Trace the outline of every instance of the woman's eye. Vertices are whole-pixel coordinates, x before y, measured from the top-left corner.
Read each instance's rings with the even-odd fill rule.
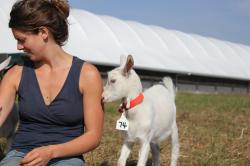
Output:
[[[23,44],[25,41],[25,39],[17,39],[17,41],[19,44]]]

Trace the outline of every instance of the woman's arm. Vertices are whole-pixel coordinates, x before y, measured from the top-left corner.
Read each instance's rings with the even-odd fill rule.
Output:
[[[0,84],[0,127],[2,126],[9,114],[12,109],[13,105],[14,105],[17,89],[18,86],[21,78],[21,66],[17,66],[17,65],[8,70],[8,71],[4,76]]]
[[[85,63],[82,69],[80,79],[80,89],[83,96],[83,104],[84,108],[83,112],[84,114],[85,130],[84,134],[66,143],[37,148],[28,153],[21,162],[22,166],[31,165],[35,165],[39,163],[42,165],[46,165],[49,160],[53,158],[72,156],[81,155],[96,148],[100,143],[102,135],[103,125],[103,120],[104,114],[102,109],[101,100],[101,95],[103,90],[102,81],[101,77],[98,71],[93,65]]]

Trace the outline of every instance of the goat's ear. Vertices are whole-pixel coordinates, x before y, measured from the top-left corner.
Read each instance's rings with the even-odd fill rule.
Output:
[[[129,74],[129,73],[133,67],[134,65],[134,61],[132,55],[128,55],[126,61],[125,65],[124,65],[123,69],[122,73],[123,71],[123,75],[125,75],[125,76]]]

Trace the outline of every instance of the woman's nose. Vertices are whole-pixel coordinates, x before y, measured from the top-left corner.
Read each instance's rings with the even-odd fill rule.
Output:
[[[23,48],[24,48],[22,44],[18,43],[17,46],[18,51],[19,50],[23,50]]]

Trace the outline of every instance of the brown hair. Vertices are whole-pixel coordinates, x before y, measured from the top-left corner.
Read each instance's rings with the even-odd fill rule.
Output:
[[[31,32],[35,34],[37,34],[41,26],[46,26],[49,30],[54,38],[54,39],[58,45],[62,46],[64,43],[68,38],[68,25],[67,18],[69,15],[69,6],[67,1],[65,0],[18,0],[13,6],[10,15],[9,27],[17,29],[26,32]]]

